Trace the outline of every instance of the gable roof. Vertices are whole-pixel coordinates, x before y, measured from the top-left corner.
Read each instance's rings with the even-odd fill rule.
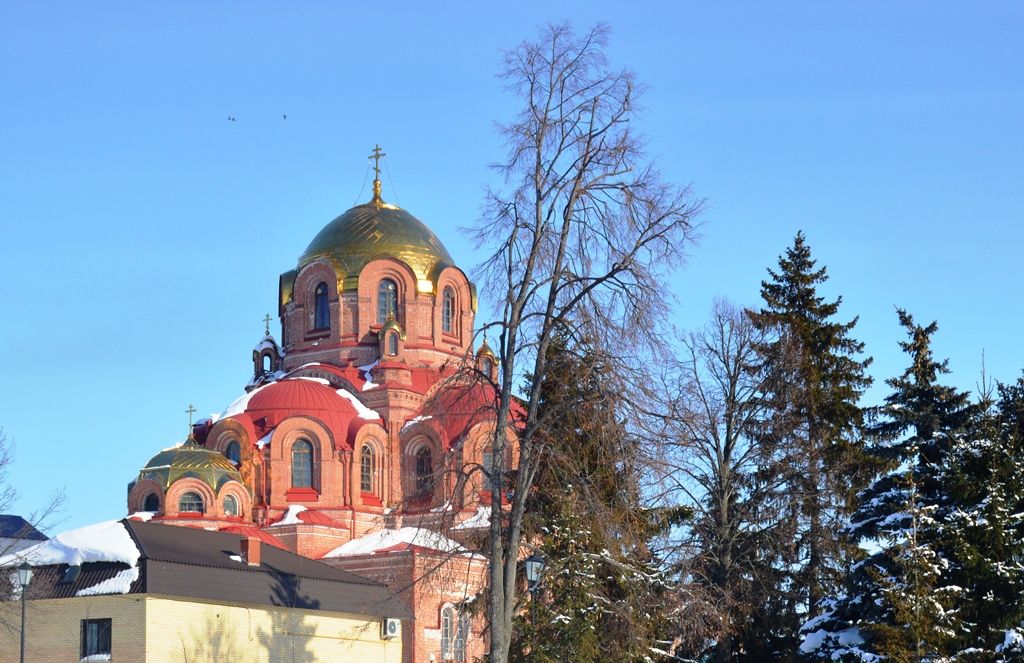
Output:
[[[160,595],[213,601],[225,604],[251,604],[358,614],[367,616],[409,618],[412,613],[392,595],[386,585],[265,544],[261,546],[261,565],[251,567],[241,557],[241,537],[233,534],[127,520],[120,521],[140,552],[138,575],[122,593]],[[131,567],[124,562],[86,562],[75,580],[62,583],[68,564],[41,566],[28,589],[27,598],[61,598],[77,596],[109,579],[116,586],[118,575],[122,578]]]
[[[16,515],[8,515],[0,514],[0,537],[36,541],[44,541],[48,538],[36,529],[33,525],[20,516]]]

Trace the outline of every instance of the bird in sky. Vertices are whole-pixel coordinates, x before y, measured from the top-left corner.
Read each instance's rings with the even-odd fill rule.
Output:
[[[285,114],[283,114],[282,117],[285,121],[287,119],[287,115]]]
[[[230,115],[226,118],[231,122],[235,122],[236,120],[237,119],[233,116]]]

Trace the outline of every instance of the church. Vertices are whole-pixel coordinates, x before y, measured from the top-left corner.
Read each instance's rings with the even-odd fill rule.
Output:
[[[401,626],[404,662],[469,661],[485,652],[483,617],[473,604],[486,582],[487,560],[476,552],[491,518],[486,480],[493,458],[489,444],[493,433],[497,360],[485,341],[475,346],[476,289],[433,232],[413,214],[383,200],[377,146],[372,200],[341,213],[314,237],[294,268],[280,274],[277,305],[282,334],[275,340],[267,316],[265,335],[252,350],[253,374],[243,393],[218,416],[194,423],[185,443],[156,453],[128,488],[127,513],[144,513],[151,523],[217,530],[251,538],[384,583],[414,615]],[[517,463],[515,440],[509,438],[507,468]]]

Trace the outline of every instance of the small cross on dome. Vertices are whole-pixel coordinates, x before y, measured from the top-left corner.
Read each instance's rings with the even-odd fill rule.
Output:
[[[370,203],[379,207],[384,205],[381,195],[380,164],[380,159],[386,155],[381,149],[378,143],[373,150],[373,153],[367,158],[374,161],[374,166],[375,178],[373,182],[373,198]]]
[[[374,160],[375,180],[379,180],[380,170],[379,164],[382,157],[386,156],[386,153],[382,152],[381,148],[378,143],[373,150],[373,154],[372,154],[367,158]]]

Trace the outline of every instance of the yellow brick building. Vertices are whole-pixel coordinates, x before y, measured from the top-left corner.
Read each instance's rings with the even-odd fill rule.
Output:
[[[144,663],[200,663],[204,662],[279,663],[361,662],[400,663],[403,654],[400,633],[383,633],[384,620],[408,619],[408,611],[393,599],[386,586],[265,545],[225,534],[121,521],[140,551],[136,568],[124,562],[102,561],[39,565],[27,592],[26,663],[101,661]],[[0,629],[0,663],[19,661],[20,602],[0,603],[0,620],[15,629]],[[89,595],[96,590],[127,590],[122,593]],[[135,577],[128,583],[116,580]]]

